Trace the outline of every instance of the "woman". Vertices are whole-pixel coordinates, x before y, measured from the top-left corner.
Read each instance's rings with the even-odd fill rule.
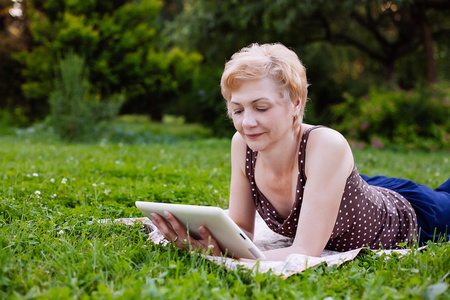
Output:
[[[226,65],[221,81],[221,91],[226,100],[229,114],[237,131],[232,140],[232,170],[230,192],[229,215],[249,237],[253,237],[256,210],[273,231],[295,239],[290,247],[268,251],[264,253],[268,260],[283,260],[289,255],[295,253],[318,257],[324,249],[345,251],[365,246],[374,249],[391,249],[414,243],[422,230],[421,224],[426,224],[427,237],[437,228],[437,234],[444,235],[450,224],[450,180],[440,188],[444,191],[426,191],[430,197],[424,202],[422,192],[415,188],[420,186],[413,183],[409,188],[415,196],[409,201],[394,190],[402,192],[403,180],[378,177],[373,179],[360,176],[355,166],[351,149],[344,136],[329,128],[302,123],[304,109],[307,99],[307,83],[305,69],[295,53],[280,44],[254,44],[234,54]],[[212,248],[215,255],[221,255],[220,250],[206,228],[199,228],[203,240],[190,240],[185,228],[171,214],[167,213],[171,226],[167,225],[159,215],[154,215],[154,223],[168,239],[173,240],[178,247]],[[428,209],[428,215],[437,215],[436,220],[424,220],[415,212]],[[416,207],[412,201],[416,198],[421,199]],[[439,195],[437,203],[434,199],[434,194]],[[377,186],[368,184],[372,180]]]

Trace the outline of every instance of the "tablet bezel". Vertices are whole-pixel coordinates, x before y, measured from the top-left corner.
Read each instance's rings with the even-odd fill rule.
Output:
[[[199,239],[198,228],[203,225],[209,229],[212,235],[217,241],[222,252],[226,252],[228,256],[238,258],[244,258],[265,260],[264,255],[245,234],[239,227],[228,215],[224,210],[218,207],[168,203],[136,201],[136,205],[151,221],[153,218],[150,213],[157,213],[167,220],[164,215],[164,211],[169,211],[182,223],[189,228],[189,234],[194,238]]]

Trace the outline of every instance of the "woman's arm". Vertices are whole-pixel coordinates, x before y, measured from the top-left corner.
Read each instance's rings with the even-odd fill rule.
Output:
[[[346,182],[354,166],[353,156],[350,148],[345,138],[336,131],[326,128],[321,128],[311,132],[306,148],[305,169],[307,180],[305,187],[302,204],[296,235],[292,245],[287,248],[273,250],[264,252],[268,260],[283,260],[289,255],[294,253],[312,256],[320,256],[330,237],[335,224]]]
[[[236,132],[232,139],[231,150],[231,179],[230,188],[229,211],[229,215],[233,220],[247,235],[253,241],[255,215],[256,209],[252,197],[250,183],[245,174],[246,158],[247,146],[240,134]]]
[[[232,138],[232,172],[230,188],[230,200],[229,215],[234,221],[246,234],[251,239],[253,239],[255,211],[255,209],[251,195],[251,191],[249,181],[245,176],[246,144],[238,133]],[[208,229],[204,225],[198,229],[203,240],[197,240],[193,238],[188,234],[185,226],[181,223],[171,214],[166,211],[166,217],[169,222],[168,224],[162,217],[157,214],[152,214],[154,224],[168,240],[173,242],[178,248],[187,249],[202,250],[218,256],[222,254],[216,241],[212,236]]]

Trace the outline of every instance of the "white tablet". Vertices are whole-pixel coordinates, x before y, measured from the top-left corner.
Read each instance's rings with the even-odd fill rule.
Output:
[[[159,213],[165,220],[164,211],[169,211],[181,222],[189,229],[189,234],[196,239],[202,239],[198,233],[198,228],[204,225],[209,229],[212,235],[216,240],[223,253],[227,253],[230,257],[266,260],[263,254],[228,215],[224,210],[218,207],[163,203],[138,201],[134,203],[149,219],[153,219],[150,213]]]

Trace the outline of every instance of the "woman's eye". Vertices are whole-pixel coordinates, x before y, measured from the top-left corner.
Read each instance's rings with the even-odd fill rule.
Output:
[[[234,113],[232,114],[236,115],[241,113],[243,111],[241,110],[236,110],[232,112]]]
[[[256,108],[256,110],[260,112],[264,112],[267,111],[267,108]]]

